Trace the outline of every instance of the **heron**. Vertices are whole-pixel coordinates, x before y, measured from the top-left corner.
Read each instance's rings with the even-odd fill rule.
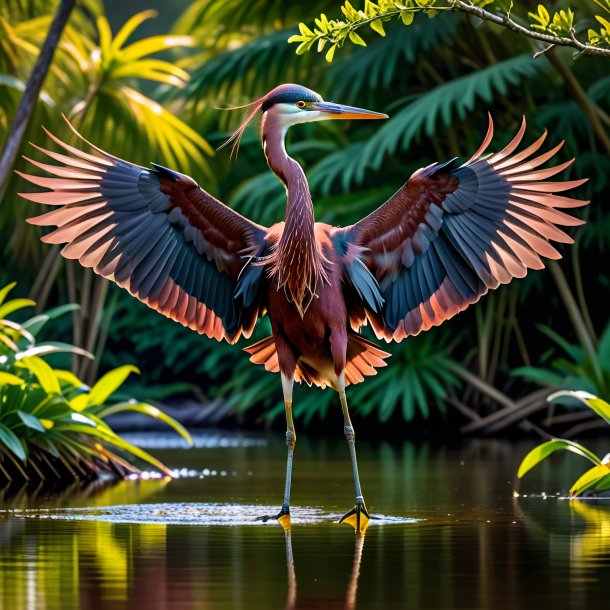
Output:
[[[46,191],[21,193],[28,200],[54,208],[29,220],[33,225],[56,228],[41,237],[44,243],[63,244],[62,254],[114,282],[156,311],[210,338],[233,342],[251,335],[258,319],[268,313],[273,334],[246,348],[251,361],[280,376],[285,408],[287,456],[283,502],[278,514],[269,516],[289,528],[292,470],[296,439],[292,405],[294,381],[335,390],[339,396],[353,473],[355,504],[341,519],[362,534],[370,520],[360,481],[354,434],[345,387],[362,382],[384,365],[389,354],[360,334],[368,323],[378,339],[397,342],[441,324],[477,301],[490,290],[544,266],[542,258],[559,259],[561,255],[551,242],[570,243],[574,240],[559,227],[580,225],[583,221],[561,210],[586,205],[587,201],[556,194],[582,185],[586,180],[546,181],[566,169],[574,159],[542,169],[562,147],[562,143],[539,155],[546,131],[532,145],[519,149],[527,125],[524,118],[514,138],[497,153],[486,153],[493,136],[492,117],[480,148],[464,163],[455,158],[419,169],[385,203],[351,226],[337,227],[316,221],[309,186],[302,166],[286,152],[286,130],[297,124],[328,120],[376,120],[388,118],[387,114],[326,101],[313,90],[297,84],[283,84],[246,106],[246,118],[229,140],[236,149],[247,126],[260,116],[260,142],[269,167],[286,188],[285,219],[266,228],[223,204],[188,176],[154,163],[149,169],[120,159],[89,142],[69,125],[84,144],[78,149],[44,130],[63,153],[34,146],[54,163],[25,158],[48,175],[19,173],[26,180]]]

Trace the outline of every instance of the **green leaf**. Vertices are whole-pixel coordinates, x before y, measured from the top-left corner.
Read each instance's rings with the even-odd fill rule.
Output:
[[[386,36],[382,21],[380,20],[374,20],[369,23],[369,24],[371,28],[372,29],[381,36],[384,37]]]
[[[401,13],[401,19],[404,24],[404,25],[409,26],[412,24],[414,19],[415,13],[411,11],[405,11]]]
[[[336,48],[337,48],[337,44],[333,44],[329,49],[325,56],[326,61],[330,63],[332,62]]]
[[[26,329],[34,335],[36,335],[45,325],[48,321],[70,312],[75,311],[80,309],[80,305],[76,304],[66,304],[51,309],[31,318],[22,324],[22,327]]]
[[[132,372],[139,374],[140,372],[137,367],[130,365],[125,365],[108,372],[97,381],[92,388],[89,394],[87,404],[90,405],[103,405],[109,397],[121,386]]]
[[[560,450],[564,450],[572,452],[585,458],[597,465],[601,464],[601,460],[593,453],[585,447],[579,444],[569,440],[559,439],[554,439],[539,445],[530,451],[521,462],[517,474],[518,478],[522,478],[528,471],[550,455]]]
[[[99,417],[103,418],[116,413],[130,411],[144,414],[165,423],[177,432],[181,436],[192,446],[193,441],[190,434],[179,422],[156,407],[145,403],[129,402],[109,406],[99,413]]]
[[[606,464],[601,464],[595,466],[587,471],[580,477],[577,480],[572,486],[570,490],[570,496],[577,496],[581,495],[586,491],[598,485],[604,478],[609,477],[610,480],[610,466]]]
[[[40,385],[47,393],[54,394],[61,394],[61,390],[59,382],[52,368],[43,360],[35,355],[30,357],[25,357],[20,359],[17,364],[33,373],[36,377]]]
[[[0,289],[0,304],[1,306],[6,297],[11,290],[16,286],[17,282],[12,282]]]
[[[1,443],[22,461],[26,461],[26,454],[25,449],[22,443],[15,433],[3,424],[0,423],[0,443]]]
[[[350,40],[355,44],[366,47],[366,42],[364,41],[360,35],[359,35],[354,31],[350,31],[349,36]]]
[[[46,355],[56,353],[71,353],[94,359],[93,354],[81,348],[66,343],[58,342],[49,342],[29,348],[17,354],[15,358],[22,359],[28,357]]]
[[[609,424],[610,424],[610,404],[590,393],[582,391],[560,391],[552,394],[547,398],[548,402],[551,402],[561,398],[573,398],[592,410]]]
[[[27,307],[35,306],[37,304],[30,299],[21,298],[9,301],[0,306],[0,320],[7,317],[14,312],[20,309]]]
[[[0,387],[4,385],[22,385],[25,383],[23,379],[13,374],[5,372],[0,371]]]
[[[30,414],[20,410],[18,410],[17,413],[22,422],[29,428],[43,433],[47,430],[45,428],[38,418]]]

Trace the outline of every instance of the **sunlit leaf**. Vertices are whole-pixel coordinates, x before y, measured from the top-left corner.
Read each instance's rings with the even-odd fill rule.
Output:
[[[168,425],[184,438],[192,446],[192,438],[186,429],[179,422],[162,411],[158,408],[148,404],[133,402],[126,402],[113,405],[105,408],[99,414],[100,417],[106,417],[118,413],[131,411],[144,414],[160,421]]]
[[[0,305],[0,320],[21,309],[34,306],[35,302],[30,299],[22,298],[12,300]]]
[[[28,356],[20,359],[18,363],[21,367],[25,368],[34,374],[42,388],[47,392],[53,394],[61,394],[61,389],[57,378],[52,368],[43,360],[36,356]]]
[[[554,439],[539,445],[533,449],[525,456],[520,465],[517,474],[518,478],[523,477],[528,471],[550,455],[561,450],[569,451],[587,459],[596,465],[601,464],[601,460],[593,453],[585,447],[573,441],[561,439]]]
[[[141,373],[137,367],[130,365],[126,365],[108,372],[96,382],[89,393],[87,403],[90,405],[101,405],[122,385],[131,373]]]
[[[570,496],[578,496],[595,487],[605,479],[610,480],[610,466],[606,464],[601,464],[595,466],[584,473],[572,486],[570,490]]]

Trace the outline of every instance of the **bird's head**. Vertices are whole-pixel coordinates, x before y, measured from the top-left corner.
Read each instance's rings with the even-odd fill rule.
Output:
[[[309,122],[338,119],[387,119],[389,115],[360,108],[324,101],[320,95],[312,90],[298,84],[284,84],[275,88],[261,98],[245,106],[238,107],[250,109],[244,121],[223,146],[234,142],[233,150],[235,153],[245,129],[255,117],[262,116],[264,122],[276,124],[284,131],[292,125]]]

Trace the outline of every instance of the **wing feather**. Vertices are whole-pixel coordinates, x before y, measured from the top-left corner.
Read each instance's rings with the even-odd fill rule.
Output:
[[[23,198],[55,209],[29,220],[33,225],[56,228],[42,237],[46,243],[63,244],[62,256],[77,260],[102,276],[114,281],[146,304],[180,323],[208,336],[233,342],[242,334],[249,337],[262,307],[258,294],[259,283],[264,276],[261,268],[249,272],[249,302],[247,306],[237,297],[240,273],[253,255],[260,255],[264,249],[267,230],[236,213],[203,190],[189,177],[159,166],[148,169],[126,162],[103,151],[85,140],[70,126],[75,134],[91,146],[94,152],[88,153],[66,143],[45,130],[48,137],[65,152],[57,153],[35,145],[45,156],[61,165],[30,160],[32,164],[48,173],[51,177],[20,173],[21,177],[46,191],[22,193]]]
[[[370,297],[362,299],[366,315],[378,337],[398,341],[440,324],[476,301],[488,291],[526,274],[528,269],[543,269],[542,257],[557,259],[561,255],[549,242],[572,243],[573,239],[557,226],[579,226],[583,221],[560,210],[585,206],[589,201],[556,194],[583,185],[586,178],[561,182],[544,182],[567,168],[574,159],[545,169],[539,167],[557,155],[562,143],[539,155],[547,136],[546,131],[533,143],[519,151],[527,127],[524,119],[515,137],[498,153],[485,154],[493,136],[491,116],[488,131],[479,150],[464,165],[458,166],[454,160],[444,164],[434,164],[417,171],[403,187],[381,207],[355,225],[337,231],[334,238],[346,254],[343,258],[345,274],[362,297],[362,280],[354,272],[356,261],[366,266],[378,288],[376,298],[383,306],[377,311],[372,310]]]

